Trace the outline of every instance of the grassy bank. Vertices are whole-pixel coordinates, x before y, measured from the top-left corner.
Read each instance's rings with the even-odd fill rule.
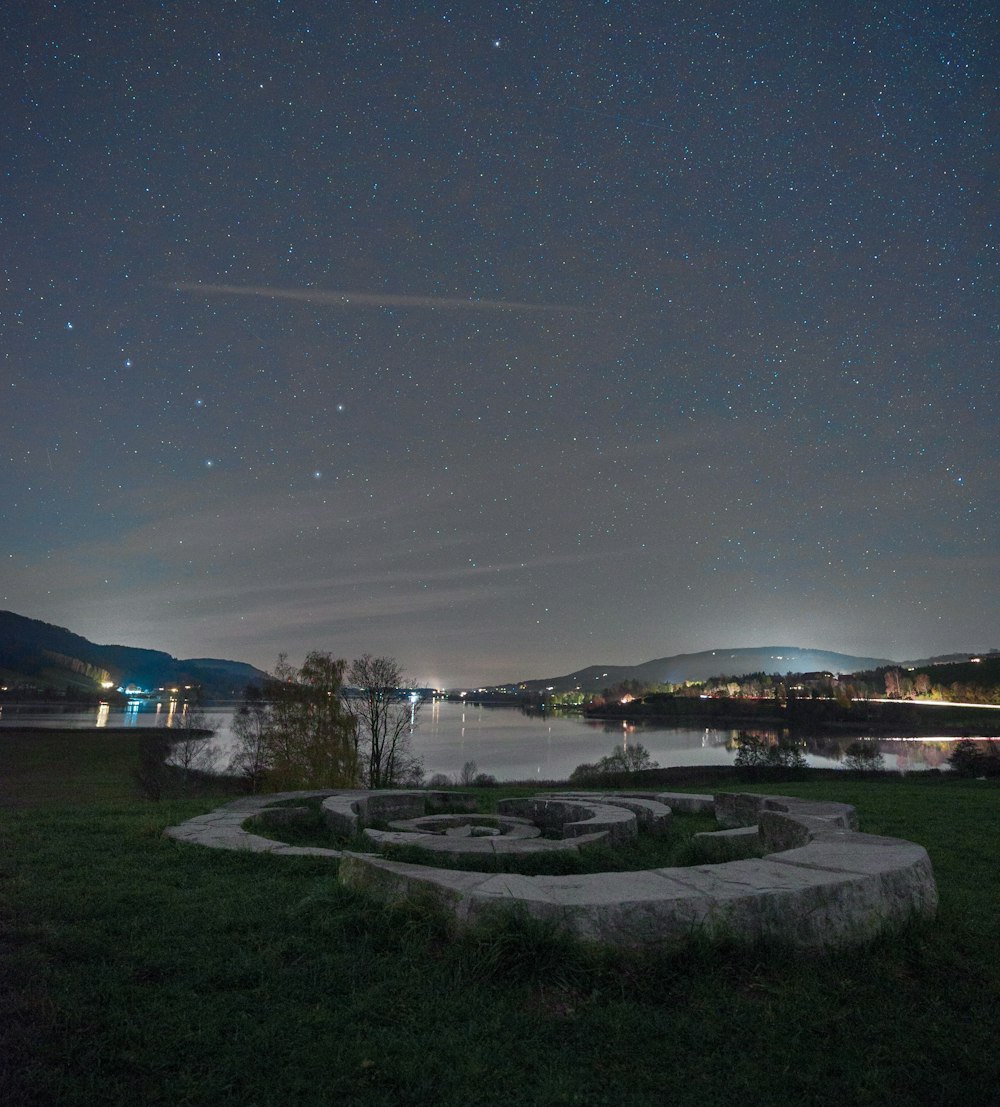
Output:
[[[781,784],[784,793],[844,800],[857,806],[864,830],[919,840],[931,853],[942,896],[939,919],[860,950],[823,958],[790,958],[777,951],[693,949],[638,957],[584,949],[524,922],[461,938],[451,935],[445,921],[415,906],[386,911],[339,889],[329,862],[212,851],[163,839],[161,829],[214,805],[208,797],[148,803],[134,798],[125,746],[111,740],[76,745],[55,758],[34,757],[34,774],[9,750],[0,768],[16,766],[35,798],[0,815],[0,1103],[30,1105],[250,1105],[683,1104],[988,1104],[996,1101],[1000,1077],[993,1024],[1000,997],[1000,970],[995,953],[1000,935],[1000,790],[982,782],[916,776],[891,783],[843,779]],[[90,781],[87,803],[71,798],[80,781]]]

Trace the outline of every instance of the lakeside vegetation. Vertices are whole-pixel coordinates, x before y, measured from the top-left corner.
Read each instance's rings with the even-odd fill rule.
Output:
[[[997,783],[930,774],[872,780],[847,775],[781,782],[782,793],[853,802],[865,831],[917,840],[930,852],[942,898],[938,919],[886,937],[872,946],[823,957],[788,957],[781,950],[692,947],[637,956],[587,948],[523,920],[458,937],[441,917],[415,903],[386,910],[338,887],[331,862],[209,850],[165,839],[161,830],[228,799],[227,790],[152,803],[136,798],[132,776],[142,734],[51,732],[27,738],[3,731],[0,750],[0,791],[0,996],[0,1100],[24,1107],[287,1103],[308,1105],[627,1104],[715,1104],[732,1100],[805,1104],[981,1104],[1000,1083],[993,1022],[1000,995],[1000,890],[993,878],[1000,864]],[[738,786],[743,790],[774,790],[768,782]],[[713,790],[694,777],[685,789]],[[524,791],[500,786],[497,797]]]
[[[798,734],[845,733],[919,736],[947,733],[983,737],[1000,735],[1000,711],[987,707],[942,705],[931,707],[909,702],[882,703],[867,701],[840,703],[835,700],[802,698],[756,700],[737,697],[696,697],[654,693],[645,697],[627,701],[603,701],[590,706],[583,711],[588,718],[655,722],[667,725],[694,725],[777,728]]]

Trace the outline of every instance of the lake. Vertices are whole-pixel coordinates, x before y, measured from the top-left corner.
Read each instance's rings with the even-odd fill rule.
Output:
[[[735,759],[735,728],[685,728],[588,720],[578,715],[528,716],[515,707],[485,707],[434,700],[421,708],[412,737],[413,752],[422,760],[427,778],[438,772],[456,778],[466,762],[475,761],[478,770],[501,780],[565,780],[578,764],[595,761],[621,747],[641,743],[661,767],[730,764]],[[115,710],[105,705],[84,710],[32,705],[7,705],[0,710],[0,727],[35,726],[68,728],[169,726],[179,718],[184,706],[146,702]],[[958,736],[948,735],[927,738],[879,737],[878,745],[888,768],[904,772],[947,767],[947,759]],[[813,767],[838,768],[843,749],[855,737],[838,734],[807,740],[806,760]],[[210,706],[204,713],[209,726],[217,729],[213,742],[219,749],[218,765],[225,767],[233,749],[229,727],[235,704]]]

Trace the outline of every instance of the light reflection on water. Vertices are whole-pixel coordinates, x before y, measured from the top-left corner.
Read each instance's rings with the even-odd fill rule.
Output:
[[[490,774],[500,780],[565,780],[577,765],[593,762],[619,748],[641,743],[661,767],[731,764],[735,756],[736,728],[681,728],[613,721],[588,720],[578,715],[526,715],[515,707],[486,707],[437,701],[425,704],[417,714],[412,741],[413,752],[422,759],[427,778],[438,772],[456,778],[465,763],[474,760],[478,772]],[[0,710],[0,728],[15,726],[94,728],[176,726],[189,709],[185,701],[133,701],[125,709],[104,704],[85,710],[10,704]],[[888,768],[904,772],[946,767],[950,749],[958,736],[878,737],[878,745]],[[840,764],[844,749],[857,735],[826,735],[807,741],[805,753],[808,765],[831,768]],[[219,704],[203,709],[207,725],[217,730],[212,742],[219,749],[218,765],[227,765],[233,749],[230,725],[236,704]],[[777,732],[754,728],[751,733],[774,738]]]

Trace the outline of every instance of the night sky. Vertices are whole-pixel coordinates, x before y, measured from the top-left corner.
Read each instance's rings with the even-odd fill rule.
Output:
[[[450,1],[25,3],[7,9],[2,28],[0,606],[110,642],[273,665],[278,652],[392,653],[418,682],[464,685],[558,674],[591,663],[627,663],[707,648],[785,643],[902,659],[1000,645],[996,305],[996,18],[983,3]]]

